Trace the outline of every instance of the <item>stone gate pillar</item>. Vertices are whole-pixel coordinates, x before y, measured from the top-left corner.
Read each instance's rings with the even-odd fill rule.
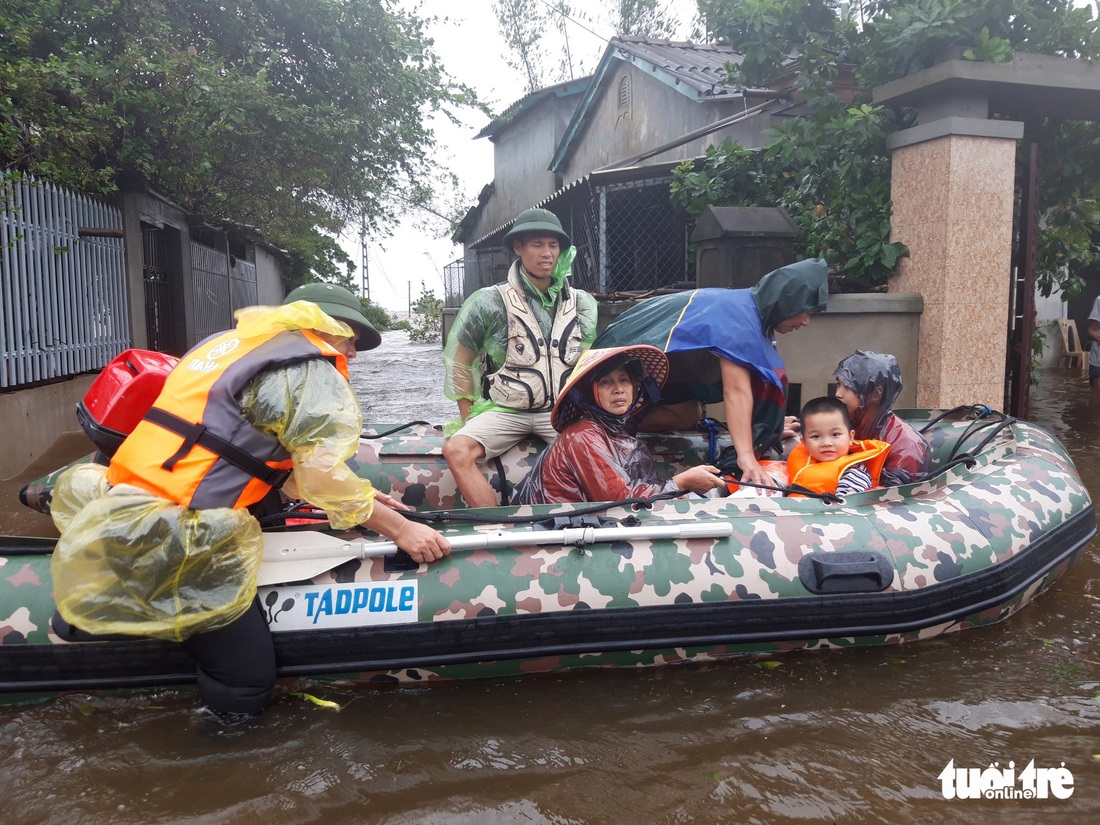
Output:
[[[895,133],[887,140],[892,159],[892,240],[904,243],[911,252],[889,284],[890,291],[920,292],[924,301],[918,341],[917,407],[943,407],[979,403],[998,409],[1003,408],[1010,293],[1016,143],[1023,135],[1023,122],[989,119],[989,83],[968,76],[973,63],[955,60],[875,89],[875,102],[918,109],[917,125]]]
[[[892,240],[903,242],[911,251],[890,283],[890,291],[920,292],[924,301],[918,347],[917,406],[947,408],[955,405],[981,403],[1000,410],[1004,404],[1007,328],[1009,318],[1016,140],[1022,136],[1023,124],[1003,121],[948,118],[892,135]]]

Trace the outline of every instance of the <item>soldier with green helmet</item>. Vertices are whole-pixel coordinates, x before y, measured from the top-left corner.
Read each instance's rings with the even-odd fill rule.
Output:
[[[298,497],[324,510],[333,529],[349,529],[361,524],[387,536],[419,563],[431,563],[450,553],[450,542],[432,528],[404,518],[392,508],[404,507],[355,474],[346,463],[358,450],[362,413],[348,380],[348,359],[381,343],[356,296],[342,287],[317,283],[294,289],[281,306],[254,306],[236,311],[236,326],[200,342],[173,367],[151,409],[115,451],[108,466],[83,462],[59,477],[52,514],[62,536],[50,566],[58,608],[53,630],[67,642],[113,634],[147,636],[180,643],[196,664],[200,699],[211,712],[226,720],[258,714],[267,706],[275,689],[276,669],[274,642],[256,592],[264,541],[255,512],[267,495],[287,483]]]
[[[458,403],[462,425],[447,442],[443,452],[463,499],[472,507],[490,507],[500,502],[478,464],[501,454],[532,434],[549,443],[557,436],[550,422],[550,413],[558,393],[583,350],[588,349],[596,333],[597,303],[589,293],[573,288],[567,280],[576,250],[556,215],[548,210],[535,208],[520,213],[504,238],[505,247],[516,255],[505,282],[478,290],[463,303],[450,332],[445,350],[445,395]]]

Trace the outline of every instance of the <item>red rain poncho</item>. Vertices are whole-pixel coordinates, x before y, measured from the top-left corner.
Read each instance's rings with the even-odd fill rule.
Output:
[[[651,454],[643,442],[624,432],[615,432],[604,424],[589,418],[580,418],[562,431],[550,449],[544,452],[532,470],[517,489],[513,503],[555,503],[613,501],[636,497],[649,498],[659,494],[679,490],[674,482],[659,477]]]

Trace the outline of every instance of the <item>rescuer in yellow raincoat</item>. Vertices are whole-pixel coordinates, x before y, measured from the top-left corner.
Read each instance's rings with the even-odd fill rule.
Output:
[[[362,525],[390,537],[417,562],[431,562],[449,553],[449,544],[435,529],[407,520],[386,504],[398,506],[345,465],[356,452],[363,422],[359,405],[348,381],[347,359],[381,342],[354,294],[337,286],[310,283],[293,291],[281,307],[249,307],[238,312],[236,329],[210,337],[182,357],[147,415],[126,438],[107,466],[78,464],[59,479],[51,511],[62,536],[51,564],[60,620],[54,627],[63,636],[126,634],[180,641],[196,662],[200,695],[205,705],[219,714],[256,714],[268,705],[276,684],[273,641],[256,596],[256,577],[264,548],[259,524],[248,508],[285,483],[288,494],[324,509],[334,530]]]

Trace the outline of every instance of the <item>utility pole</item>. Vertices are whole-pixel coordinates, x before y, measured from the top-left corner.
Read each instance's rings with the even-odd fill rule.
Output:
[[[362,292],[367,301],[370,302],[369,266],[368,261],[367,230],[365,217],[361,223],[360,232],[360,239],[362,262],[361,268],[362,274]]]

